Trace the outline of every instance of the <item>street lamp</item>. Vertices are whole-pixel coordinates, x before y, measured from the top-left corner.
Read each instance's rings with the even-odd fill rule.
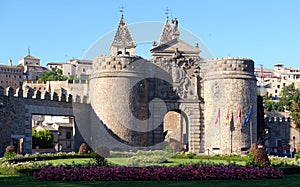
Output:
[[[296,148],[295,145],[295,136],[293,136],[293,140],[294,148],[294,153]]]
[[[59,131],[57,132],[58,138],[58,142],[57,140],[58,144],[57,142],[58,146],[58,148],[57,148],[59,152],[61,150],[60,143],[60,138],[61,132]]]

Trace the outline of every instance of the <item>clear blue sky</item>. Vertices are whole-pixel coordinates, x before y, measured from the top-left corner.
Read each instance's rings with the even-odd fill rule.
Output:
[[[27,55],[28,46],[32,55],[41,59],[42,65],[57,61],[63,62],[72,58],[81,58],[94,42],[117,27],[120,17],[119,7],[123,4],[125,8],[124,14],[127,24],[132,24],[137,22],[154,21],[165,22],[164,8],[168,7],[171,11],[173,17],[177,17],[179,21],[179,26],[192,32],[206,44],[215,57],[224,57],[228,56],[252,58],[256,63],[257,68],[259,63],[271,69],[275,63],[283,63],[287,67],[293,67],[300,68],[298,57],[300,49],[300,9],[300,1],[294,0],[285,1],[281,0],[212,0],[208,1],[198,0],[175,1],[153,0],[149,1],[117,0],[102,1],[96,0],[0,0],[0,64],[6,64],[10,57],[16,66],[18,60]]]

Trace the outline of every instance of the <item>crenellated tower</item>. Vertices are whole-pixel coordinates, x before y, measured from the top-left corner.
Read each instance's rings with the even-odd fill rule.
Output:
[[[257,133],[257,109],[256,86],[256,79],[254,75],[254,61],[246,58],[239,58],[227,57],[207,61],[205,73],[203,91],[204,89],[205,111],[205,148],[218,154],[244,153],[248,150],[252,143],[256,143]],[[244,121],[249,113],[251,109],[251,118],[246,125]]]

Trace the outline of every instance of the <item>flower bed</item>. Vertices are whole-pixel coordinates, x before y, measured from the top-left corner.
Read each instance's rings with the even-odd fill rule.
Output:
[[[250,179],[283,178],[283,173],[280,169],[270,168],[249,167],[229,166],[212,166],[190,165],[183,167],[178,166],[170,167],[127,167],[123,166],[115,167],[108,167],[102,166],[94,167],[72,168],[60,167],[50,168],[46,168],[34,173],[34,178],[43,180],[82,181],[120,181],[143,180],[199,180],[222,179]]]

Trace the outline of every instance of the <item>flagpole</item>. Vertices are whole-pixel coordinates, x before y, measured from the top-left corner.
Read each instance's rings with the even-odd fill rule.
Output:
[[[250,144],[251,142],[250,148],[252,145],[252,121],[250,117]]]
[[[220,155],[221,153],[221,138],[222,140],[221,131],[221,124],[220,126],[221,122],[220,124],[221,118],[222,117],[219,117],[219,127],[220,141]],[[218,115],[220,116],[222,115]]]

